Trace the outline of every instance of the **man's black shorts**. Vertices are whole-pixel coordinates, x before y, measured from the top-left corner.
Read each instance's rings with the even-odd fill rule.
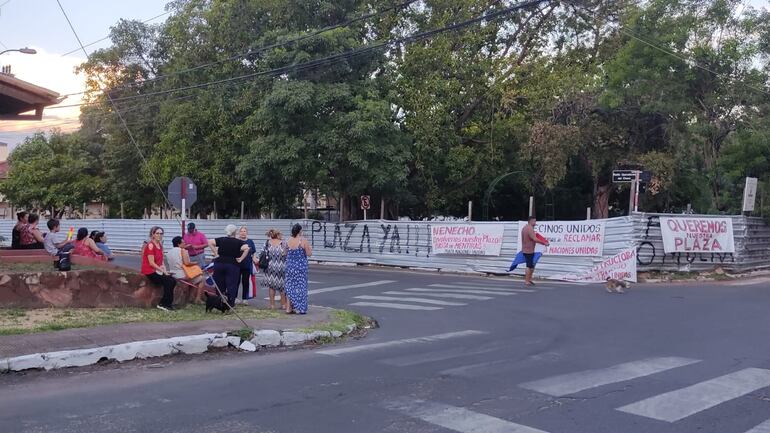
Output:
[[[534,261],[534,253],[523,253],[523,255],[526,261],[526,267],[530,269],[534,269],[535,266]]]

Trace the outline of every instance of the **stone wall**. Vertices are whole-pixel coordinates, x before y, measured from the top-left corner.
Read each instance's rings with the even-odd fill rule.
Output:
[[[100,269],[102,270],[75,270],[67,272],[29,272],[9,273],[0,275],[0,306],[5,308],[14,307],[32,308],[55,307],[89,308],[102,307],[154,307],[159,301],[162,294],[162,288],[152,284],[141,274],[123,270]],[[194,300],[195,288],[179,283],[175,290],[175,304],[183,305]]]

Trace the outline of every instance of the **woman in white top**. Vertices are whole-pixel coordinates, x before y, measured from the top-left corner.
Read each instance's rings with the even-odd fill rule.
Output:
[[[184,242],[182,236],[177,236],[172,239],[172,244],[173,248],[166,253],[166,262],[168,266],[168,270],[172,275],[175,278],[191,285],[197,286],[197,290],[195,298],[195,302],[202,302],[203,291],[205,290],[205,276],[202,274],[192,279],[187,278],[182,265],[194,265],[198,263],[191,262]]]

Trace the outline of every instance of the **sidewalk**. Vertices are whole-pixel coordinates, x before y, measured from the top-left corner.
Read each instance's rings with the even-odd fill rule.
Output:
[[[80,328],[49,332],[0,336],[0,359],[32,354],[81,349],[87,349],[133,342],[205,334],[220,333],[239,330],[246,326],[234,316],[228,314],[227,319],[185,322],[139,323],[119,324],[88,328]],[[249,327],[255,330],[266,330],[285,331],[303,329],[330,322],[332,309],[324,307],[312,306],[306,315],[291,314],[277,319],[267,319],[247,320]],[[218,312],[211,317],[223,317]]]

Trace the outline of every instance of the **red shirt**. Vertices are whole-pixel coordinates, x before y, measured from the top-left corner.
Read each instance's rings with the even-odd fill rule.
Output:
[[[149,275],[156,272],[156,269],[151,266],[148,259],[149,255],[154,257],[154,263],[158,266],[162,265],[163,261],[163,249],[154,244],[154,242],[149,242],[145,247],[142,253],[141,272],[144,275]]]

